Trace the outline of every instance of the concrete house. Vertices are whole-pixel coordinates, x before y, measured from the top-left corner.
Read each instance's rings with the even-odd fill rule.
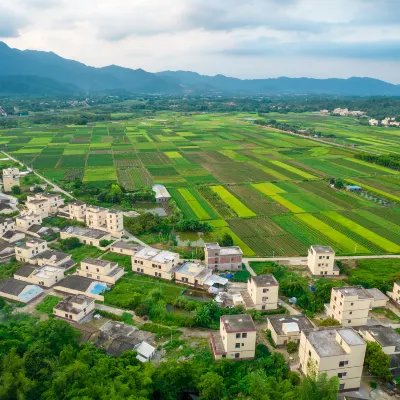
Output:
[[[16,229],[15,228],[15,223],[13,219],[2,216],[0,216],[0,236],[3,236],[7,231]]]
[[[104,301],[104,296],[101,294],[108,288],[106,284],[102,282],[88,278],[77,275],[68,275],[54,287],[54,290],[64,293],[76,295],[79,294],[92,298],[99,301]]]
[[[210,332],[210,340],[211,346],[215,359],[228,358],[237,360],[250,359],[254,359],[256,346],[256,329],[251,316],[247,314],[243,314],[239,315],[233,315],[221,316],[220,321],[220,332]]]
[[[38,193],[34,195],[27,197],[26,206],[30,212],[41,215],[43,219],[47,217],[51,214],[53,215],[58,213],[59,209],[64,206],[64,200],[62,196],[57,194],[43,193]]]
[[[67,204],[68,210],[69,219],[74,220],[80,221],[81,222],[85,222],[86,218],[86,211],[87,205],[83,202],[75,200]]]
[[[69,320],[70,321],[79,322],[85,319],[94,312],[95,308],[95,299],[82,295],[78,294],[79,295],[70,295],[58,303],[53,309],[53,313],[56,317]]]
[[[300,370],[304,375],[309,375],[314,372],[318,374],[325,372],[329,377],[338,376],[341,391],[354,391],[359,389],[361,380],[366,348],[366,342],[351,328],[331,327],[329,328],[316,328],[312,330],[305,330],[301,332],[300,346],[299,350],[300,366]]]
[[[3,188],[4,192],[10,192],[12,191],[12,187],[16,186],[20,186],[20,181],[19,174],[20,172],[18,168],[6,168],[8,169],[3,169]]]
[[[400,281],[396,281],[398,282],[394,282],[393,288],[391,292],[390,291],[386,293],[390,300],[398,307],[400,307]]]
[[[388,327],[380,325],[374,325],[372,326],[367,326],[359,327],[355,328],[365,341],[369,341],[378,343],[382,348],[383,352],[390,355],[400,354],[400,336],[392,327]]]
[[[212,270],[201,264],[188,261],[179,266],[175,270],[175,282],[182,283],[191,286],[203,288],[205,282],[212,274]]]
[[[10,231],[6,231],[1,237],[4,241],[6,241],[11,244],[15,243],[24,239],[25,238],[25,234],[21,232],[19,232],[15,230],[8,230]]]
[[[39,228],[42,223],[42,215],[31,212],[24,215],[20,215],[16,217],[15,224],[15,230],[25,233],[29,233],[29,230],[34,226],[39,226]]]
[[[205,262],[207,266],[215,270],[227,270],[234,271],[242,269],[242,259],[243,253],[239,246],[222,247],[217,243],[206,243],[204,251],[205,251]]]
[[[157,185],[153,185],[152,189],[155,194],[156,202],[159,203],[168,203],[168,202],[171,197],[168,191],[165,187],[166,186],[159,184],[155,184]]]
[[[279,283],[276,279],[272,274],[264,274],[257,276],[251,276],[247,283],[247,292],[249,296],[251,301],[246,301],[247,296],[244,296],[246,307],[258,310],[273,310],[278,308],[278,301]]]
[[[345,286],[343,287],[332,288],[331,295],[331,300],[329,305],[325,305],[328,316],[335,319],[340,322],[341,325],[346,326],[361,326],[367,324],[369,311],[374,298],[370,293],[361,286]]]
[[[387,305],[388,300],[389,302],[389,298],[378,289],[376,288],[365,289],[373,296],[373,300],[371,304],[371,308],[385,308]]]
[[[142,245],[135,244],[131,244],[126,242],[120,241],[113,243],[110,248],[110,251],[114,253],[126,255],[130,256],[134,256],[139,250],[143,249]]]
[[[123,235],[124,230],[123,225],[123,213],[120,211],[110,210],[106,208],[95,206],[88,206],[86,209],[86,223],[89,228],[100,230],[108,233],[114,237],[121,238]]]
[[[42,253],[48,249],[46,241],[39,239],[31,239],[23,244],[18,244],[15,248],[15,254],[17,261],[25,262],[27,263],[36,264],[36,262],[32,262],[33,257],[41,253]]]
[[[155,277],[161,278],[167,280],[172,280],[174,277],[175,269],[180,262],[180,258],[179,254],[164,250],[154,249],[156,248],[145,247],[136,253],[132,258],[132,271],[138,273],[146,274]]]
[[[335,263],[335,252],[330,246],[326,246],[312,245],[308,251],[308,258],[307,256],[308,267],[313,275],[319,276],[324,275],[331,276],[335,275],[339,275],[339,269]]]
[[[82,227],[74,226],[69,226],[64,228],[60,232],[60,238],[63,239],[74,237],[77,238],[83,244],[94,246],[101,248],[100,242],[103,240],[110,240],[112,239],[110,234],[101,230]]]
[[[300,338],[302,330],[307,330],[315,328],[314,326],[305,315],[287,316],[275,315],[268,317],[268,328],[271,332],[271,336],[276,346],[286,346],[290,342],[300,343]]]
[[[32,285],[32,284],[11,278],[0,281],[0,296],[6,299],[24,303],[28,303],[40,296],[43,292],[43,289],[36,285]]]
[[[51,287],[60,281],[64,278],[64,269],[50,266],[46,266],[40,267],[29,264],[26,264],[23,266],[14,273],[14,279],[23,281],[44,287]]]
[[[49,249],[35,256],[28,262],[32,264],[37,264],[40,266],[49,266],[61,268],[65,270],[69,269],[77,263],[73,259],[72,261],[72,256],[69,254],[50,249]]]
[[[113,285],[124,275],[124,269],[122,268],[116,263],[109,261],[90,258],[86,258],[81,262],[81,266],[76,271],[77,275],[83,276],[94,279]]]

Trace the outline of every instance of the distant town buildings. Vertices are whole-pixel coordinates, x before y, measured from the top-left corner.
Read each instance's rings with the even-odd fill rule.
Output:
[[[397,119],[393,117],[386,117],[385,119],[381,120],[382,121],[373,118],[369,119],[369,125],[372,126],[378,126],[380,125],[385,127],[389,127],[394,126],[398,127],[400,126],[400,122],[395,120]]]
[[[366,347],[366,343],[352,328],[334,327],[328,328],[317,328],[310,330],[305,330],[301,332],[299,353],[300,361],[300,371],[306,375],[325,373],[330,377],[339,377],[340,391],[358,390],[360,386],[365,355]]]
[[[339,275],[339,269],[335,263],[335,251],[329,246],[312,245],[309,249],[308,252],[307,262],[309,270],[311,271],[312,275],[319,276],[328,276]]]
[[[229,315],[221,316],[220,321],[220,332],[210,332],[210,342],[214,357],[217,360],[222,358],[226,358],[238,360],[249,359],[254,359],[255,355],[256,341],[256,329],[252,317],[247,314],[242,314],[238,315]]]
[[[349,109],[345,108],[344,109],[340,108],[337,108],[332,111],[333,116],[334,115],[347,116],[357,116],[357,117],[365,115],[367,113],[360,111],[350,111]],[[328,110],[321,110],[320,113],[326,115],[326,111]]]
[[[243,253],[239,246],[234,246],[222,247],[217,243],[205,243],[205,262],[207,266],[213,269],[222,271],[226,270],[233,271],[242,270],[242,259]]]
[[[4,192],[11,192],[13,187],[16,186],[20,186],[20,180],[19,176],[20,172],[18,168],[6,168],[8,169],[3,169],[3,188]]]

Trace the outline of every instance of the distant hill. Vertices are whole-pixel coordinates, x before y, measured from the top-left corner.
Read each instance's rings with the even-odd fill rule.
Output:
[[[349,95],[381,95],[400,96],[400,85],[395,85],[379,80],[371,78],[328,79],[294,78],[283,77],[279,78],[244,80],[228,77],[223,75],[207,76],[188,71],[166,71],[154,74],[140,69],[125,68],[114,65],[101,68],[91,67],[79,62],[63,58],[52,52],[13,49],[0,41],[0,93],[53,94],[67,94],[77,92],[98,92],[114,90],[123,90],[136,93],[182,94],[186,93],[203,94],[212,94],[219,93],[229,95],[238,94],[306,94]]]

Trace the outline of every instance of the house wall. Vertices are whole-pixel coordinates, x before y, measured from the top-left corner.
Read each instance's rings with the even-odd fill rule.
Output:
[[[300,343],[300,332],[287,334],[288,335],[278,335],[271,323],[270,323],[268,319],[268,323],[267,330],[268,328],[271,332],[271,336],[276,346],[286,346],[288,342],[293,342]]]
[[[220,326],[220,332],[226,354],[226,358],[237,359],[250,359],[255,357],[256,337],[256,331],[248,332],[241,332],[227,333],[224,325],[221,321]],[[241,344],[239,348],[236,347],[237,344]],[[234,357],[238,353],[240,357]],[[247,335],[247,337],[243,337],[243,334]],[[237,337],[238,334],[241,337]]]
[[[91,245],[96,247],[101,248],[100,243],[100,241],[105,240],[109,240],[111,239],[110,235],[106,235],[106,236],[100,239],[89,238],[72,234],[65,232],[60,231],[60,239],[64,239],[72,237],[77,237],[81,244]]]
[[[167,272],[172,270],[172,268],[178,264],[180,259],[179,254],[173,260],[166,263],[158,263],[151,260],[141,259],[134,256],[132,258],[132,270],[133,272],[146,274],[150,276],[157,277],[168,280],[172,280],[174,276],[174,272]]]
[[[0,224],[0,236],[9,230],[13,230],[15,228],[15,224],[14,220],[11,220],[9,224],[6,220],[3,224]]]
[[[309,375],[310,372],[307,366],[310,359],[311,359],[317,373],[327,373],[328,377],[338,376],[339,373],[346,373],[346,376],[339,378],[340,384],[344,384],[343,390],[358,389],[360,385],[363,367],[366,345],[351,346],[350,352],[344,355],[328,357],[320,357],[313,347],[302,331],[301,335],[299,352],[300,362],[300,369],[305,375]],[[342,367],[339,366],[341,361],[346,361],[349,363]],[[311,351],[311,357],[309,354]]]
[[[86,296],[102,302],[104,301],[104,296],[100,295],[97,295],[89,292],[85,292],[69,288],[67,288],[60,286],[55,286],[54,289],[56,291],[63,292],[61,293],[76,294],[82,294]]]
[[[250,278],[247,283],[247,290],[251,298],[255,305],[255,309],[260,310],[272,310],[278,308],[278,299],[279,287],[278,285],[258,286],[256,285],[254,280]]]
[[[340,322],[344,326],[361,326],[367,324],[371,301],[370,299],[360,299],[356,296],[346,296],[342,295],[339,291],[332,289],[330,307],[331,317],[335,319]]]
[[[175,272],[175,280],[178,282],[184,283],[184,284],[192,286],[202,287],[204,286],[204,282],[208,277],[212,275],[212,271],[210,270],[208,274],[200,279],[200,278],[186,274],[179,272]]]
[[[387,300],[373,300],[371,304],[371,308],[385,308],[387,305]]]
[[[323,253],[317,253],[314,249],[310,248],[308,251],[308,256],[307,258],[308,262],[308,266],[310,270],[313,275],[339,275],[339,271],[334,271],[334,266],[335,252]]]
[[[3,190],[6,192],[10,192],[12,191],[12,187],[16,186],[20,186],[20,181],[19,177],[9,176],[4,176],[3,174]]]
[[[83,222],[85,221],[86,209],[86,205],[74,205],[70,203],[68,205],[69,214],[69,218],[73,220],[77,220]]]
[[[386,293],[389,298],[394,302],[397,307],[400,307],[400,287],[397,282],[395,282],[393,287],[392,292],[389,291]]]
[[[86,277],[97,280],[114,285],[124,274],[123,268],[119,273],[112,276],[106,276],[113,270],[110,268],[110,264],[105,268],[94,265],[87,263],[82,262],[80,268],[76,270],[77,275]],[[117,265],[114,269],[119,267]]]
[[[123,249],[115,247],[112,245],[111,244],[110,251],[114,253],[126,255],[130,256],[134,256],[135,255],[137,251],[132,249]]]
[[[75,314],[68,312],[56,309],[56,308],[53,309],[53,313],[56,317],[69,320],[71,321],[78,322],[80,321],[95,310],[95,303],[91,302],[83,309],[77,314]]]

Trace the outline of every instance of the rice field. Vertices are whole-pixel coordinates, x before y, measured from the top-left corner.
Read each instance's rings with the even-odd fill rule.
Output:
[[[0,130],[0,146],[7,145],[7,152],[59,184],[78,178],[95,187],[103,187],[116,182],[129,191],[151,187],[154,183],[163,183],[186,218],[206,221],[213,226],[216,236],[226,232],[232,235],[235,244],[240,245],[246,255],[305,255],[310,244],[331,245],[338,254],[379,254],[400,253],[400,172],[353,158],[355,153],[362,150],[400,153],[400,130],[362,126],[353,118],[338,118],[309,114],[270,114],[270,118],[309,127],[330,136],[323,143],[252,124],[253,114],[200,114],[184,115],[168,112],[151,119],[143,118],[121,121],[118,125],[105,123],[93,126],[37,127],[33,129]],[[330,188],[329,178],[339,178],[350,184],[362,186],[365,195]],[[333,144],[347,145],[339,148]]]

